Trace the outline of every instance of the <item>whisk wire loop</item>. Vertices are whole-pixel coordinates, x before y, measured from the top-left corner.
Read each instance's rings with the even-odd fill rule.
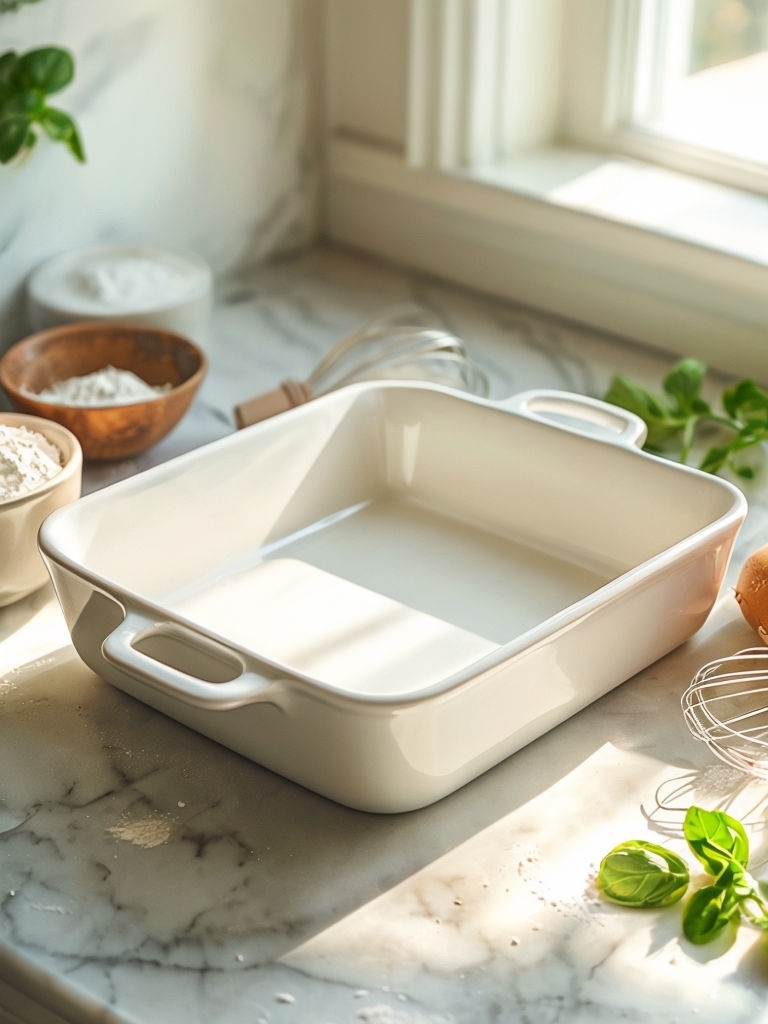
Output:
[[[700,668],[681,697],[681,705],[686,723],[692,734],[704,742],[713,753],[726,763],[760,777],[768,778],[768,648],[749,648],[709,663]]]

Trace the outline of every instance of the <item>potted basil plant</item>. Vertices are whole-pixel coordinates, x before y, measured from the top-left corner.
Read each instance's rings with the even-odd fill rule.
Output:
[[[74,75],[74,58],[67,50],[54,46],[47,46],[29,50],[21,54],[11,49],[0,54],[0,163],[5,164],[21,153],[29,153],[35,144],[41,130],[52,140],[63,143],[78,161],[85,162],[84,148],[76,124],[70,115],[47,102],[49,96],[60,91],[71,82]]]

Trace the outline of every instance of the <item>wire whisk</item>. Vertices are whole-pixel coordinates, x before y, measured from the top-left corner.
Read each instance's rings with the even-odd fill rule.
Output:
[[[760,778],[768,778],[768,648],[749,648],[707,664],[698,671],[681,697],[681,704],[685,721],[693,735],[704,742],[717,757],[727,764]]]
[[[341,339],[315,367],[305,381],[285,380],[279,387],[241,403],[234,410],[238,427],[246,426],[353,382],[381,379],[404,379],[428,381],[443,384],[483,397],[488,395],[489,383],[483,371],[471,360],[461,339],[434,323],[429,312],[414,305],[408,304],[396,307],[368,321]]]

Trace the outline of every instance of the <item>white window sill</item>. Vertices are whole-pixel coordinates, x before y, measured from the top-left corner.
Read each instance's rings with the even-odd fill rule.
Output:
[[[504,167],[473,168],[471,174],[409,167],[399,155],[356,140],[333,138],[328,146],[326,232],[330,237],[465,284],[646,343],[675,355],[695,355],[719,370],[768,382],[768,356],[765,324],[768,319],[768,198],[637,162],[560,148],[525,156]]]
[[[709,182],[640,161],[571,149],[562,148],[544,150],[519,157],[507,164],[473,168],[467,179],[531,196],[554,205],[603,218],[764,266],[768,266],[768,199],[764,196]]]

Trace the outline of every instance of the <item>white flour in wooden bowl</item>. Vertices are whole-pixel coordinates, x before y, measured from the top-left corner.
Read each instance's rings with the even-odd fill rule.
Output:
[[[107,367],[83,376],[73,377],[53,384],[35,395],[36,399],[74,406],[95,406],[128,404],[155,398],[173,388],[170,383],[159,386],[150,385],[131,371],[119,369],[112,366]]]
[[[20,497],[55,476],[62,469],[62,454],[56,446],[40,433],[22,426],[13,426],[0,423],[0,502],[7,501]]]

